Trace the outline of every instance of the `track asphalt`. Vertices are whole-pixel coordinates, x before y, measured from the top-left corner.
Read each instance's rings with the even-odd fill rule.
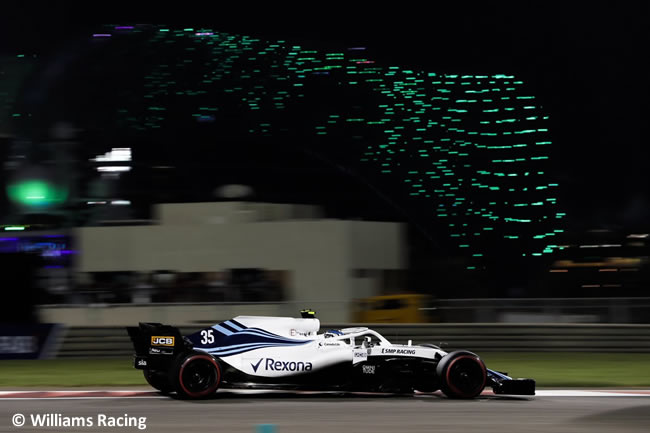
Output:
[[[373,394],[299,393],[256,391],[220,391],[214,398],[198,401],[181,401],[143,389],[124,390],[92,390],[0,391],[0,432],[69,432],[122,432],[126,431],[171,432],[241,432],[254,433],[265,431],[278,433],[363,432],[482,432],[647,432],[650,424],[650,390],[595,390],[541,389],[535,397],[503,397],[486,393],[478,399],[468,401],[450,400],[436,394],[405,396]],[[38,417],[51,427],[38,426]],[[21,418],[25,425],[16,428],[14,421],[20,424]]]

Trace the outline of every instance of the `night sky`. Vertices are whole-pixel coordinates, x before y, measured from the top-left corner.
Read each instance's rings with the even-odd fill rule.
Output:
[[[650,183],[645,152],[650,72],[646,58],[649,39],[647,5],[622,7],[617,4],[579,7],[549,6],[545,3],[518,5],[490,5],[461,3],[424,10],[421,2],[399,3],[399,7],[378,7],[369,2],[351,7],[330,2],[326,3],[299,3],[294,7],[201,8],[198,3],[159,9],[141,6],[121,9],[114,3],[88,5],[81,9],[72,6],[20,7],[1,15],[0,51],[4,54],[33,53],[46,55],[79,37],[85,37],[100,24],[162,23],[172,25],[204,25],[222,31],[249,35],[269,40],[282,39],[317,48],[333,49],[354,46],[368,46],[368,55],[379,63],[447,73],[514,73],[531,87],[549,115],[553,142],[551,171],[561,185],[560,204],[567,210],[570,222],[581,228],[647,226],[650,219]]]

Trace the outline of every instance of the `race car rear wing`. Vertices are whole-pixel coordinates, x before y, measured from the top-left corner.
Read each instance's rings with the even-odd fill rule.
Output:
[[[157,369],[166,370],[170,365],[172,360],[176,354],[191,350],[192,344],[186,341],[183,337],[178,329],[172,326],[158,323],[150,323],[140,322],[138,327],[126,327],[127,331],[132,341],[135,350],[134,367],[138,369]]]

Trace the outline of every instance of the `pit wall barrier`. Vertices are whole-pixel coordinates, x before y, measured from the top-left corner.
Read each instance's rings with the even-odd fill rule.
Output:
[[[367,326],[377,331],[394,343],[405,343],[411,339],[413,344],[426,343],[441,344],[444,350],[466,349],[479,352],[500,351],[594,352],[650,352],[650,325],[620,324],[517,324],[490,323],[452,324],[331,324],[321,324],[321,331],[354,326]],[[58,355],[63,358],[80,357],[125,357],[133,354],[131,343],[123,327],[70,327],[62,338]],[[183,336],[196,331],[209,324],[197,325],[191,326],[180,326]]]
[[[296,317],[299,311],[305,308],[314,309],[322,323],[343,323],[357,321],[355,310],[358,306],[353,300],[311,301],[191,303],[127,304],[77,304],[45,305],[38,308],[41,323],[62,323],[71,327],[126,326],[140,321],[173,323],[177,326],[191,326],[204,323],[214,323],[240,315],[259,315]],[[441,323],[581,323],[650,324],[650,297],[634,298],[513,298],[501,299],[495,298],[473,299],[436,299],[421,305],[420,316],[427,318],[426,322]],[[405,317],[393,314],[395,310],[389,310],[376,317]]]
[[[212,324],[241,315],[299,317],[299,311],[305,308],[314,309],[322,320],[334,322],[344,322],[349,320],[348,315],[349,304],[341,301],[320,301],[307,303],[283,302],[216,303],[131,304],[118,304],[48,305],[39,307],[39,318],[42,323],[62,323],[69,327],[107,327],[130,326],[139,322],[154,322],[174,324],[176,326],[192,326],[203,324]]]

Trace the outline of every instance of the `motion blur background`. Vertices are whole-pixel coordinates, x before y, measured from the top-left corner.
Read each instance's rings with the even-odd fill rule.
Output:
[[[0,181],[0,277],[3,291],[0,357],[128,355],[130,349],[120,327],[148,320],[195,328],[241,314],[294,315],[303,307],[315,308],[322,323],[430,323],[391,332],[421,338],[435,336],[472,349],[648,351],[650,194],[646,157],[648,100],[647,7],[519,5],[441,6],[425,11],[418,4],[383,12],[367,6],[322,5],[318,10],[280,9],[193,11],[94,9],[49,5],[34,9],[25,7],[4,14],[0,50]],[[113,336],[98,346],[96,335]],[[469,327],[473,323],[493,323],[494,327]],[[479,335],[475,340],[463,341],[465,334]]]

